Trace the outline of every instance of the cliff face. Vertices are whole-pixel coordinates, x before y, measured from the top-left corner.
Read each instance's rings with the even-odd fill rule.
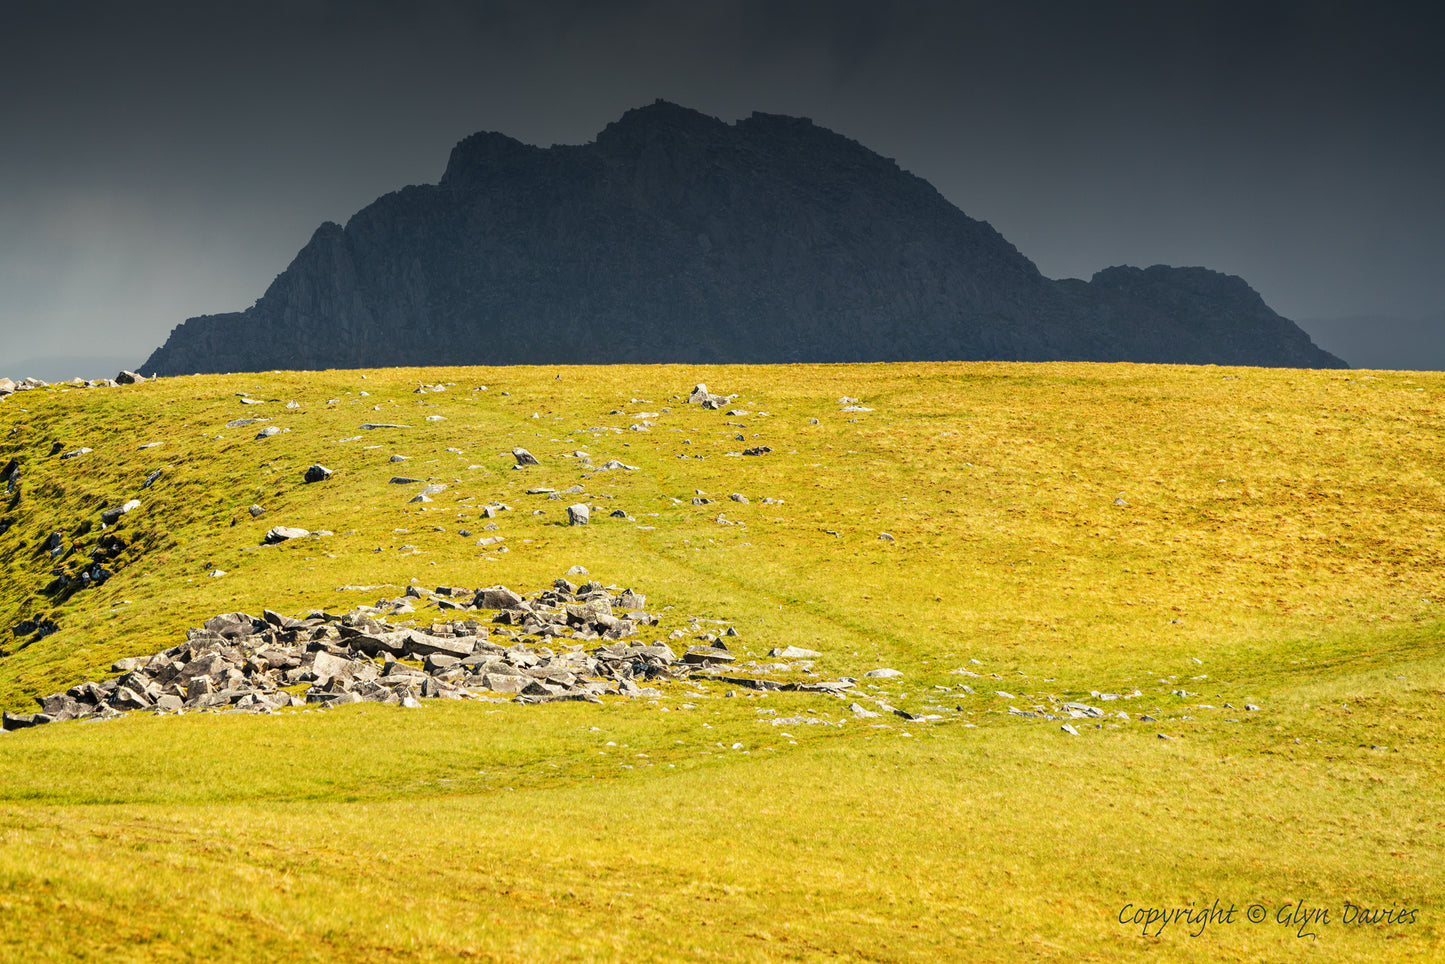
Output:
[[[1305,367],[1344,367],[1239,280],[1202,269],[1110,268],[1090,281],[1053,282],[988,225],[965,216],[925,182],[855,142],[800,119],[758,113],[733,125],[660,101],[622,116],[588,145],[535,148],[496,133],[475,134],[455,146],[441,182],[388,194],[353,216],[345,227],[325,223],[255,305],[243,312],[194,318],[177,327],[143,367],[158,374],[448,364],[857,361],[980,359],[1193,362]]]

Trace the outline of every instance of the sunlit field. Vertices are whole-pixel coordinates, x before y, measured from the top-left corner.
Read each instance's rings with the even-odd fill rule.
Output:
[[[793,645],[822,655],[788,670],[788,680],[855,680],[847,694],[760,691],[716,681],[657,683],[662,695],[536,705],[478,699],[249,713],[146,714],[17,729],[0,737],[0,958],[17,961],[606,960],[1364,961],[1445,959],[1445,752],[1444,377],[1436,374],[1122,365],[960,363],[751,367],[470,368],[200,376],[107,389],[52,386],[0,400],[0,467],[17,458],[18,481],[0,503],[0,706],[33,713],[37,697],[110,676],[114,660],[163,651],[217,612],[340,613],[418,588],[504,586],[532,594],[580,565],[596,580],[642,593],[661,622],[638,633],[682,649],[721,629],[740,661]],[[60,592],[54,572],[113,534],[126,542],[103,585]],[[696,382],[732,399],[715,411],[684,401]],[[331,533],[262,548],[273,525]],[[448,486],[422,504],[397,473]],[[103,530],[100,512],[134,498],[142,504]],[[589,526],[567,525],[572,501],[593,505]],[[55,531],[74,552],[54,561],[45,546]],[[334,471],[324,483],[302,482],[313,462]],[[422,600],[408,621],[445,618]],[[516,469],[517,446],[542,464]],[[1070,716],[1065,702],[1104,711]]]

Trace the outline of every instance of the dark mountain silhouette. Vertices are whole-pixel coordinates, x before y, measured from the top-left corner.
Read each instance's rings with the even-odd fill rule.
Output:
[[[929,184],[855,142],[803,119],[758,113],[733,125],[662,101],[627,113],[587,145],[537,148],[496,133],[477,133],[456,145],[439,184],[409,187],[382,197],[352,217],[345,228],[326,222],[256,304],[244,312],[196,317],[179,326],[141,369],[159,374],[451,364],[956,360],[1114,360],[1345,368],[1238,278],[1199,268],[1111,268],[1086,281],[1051,281],[989,225],[964,215]]]

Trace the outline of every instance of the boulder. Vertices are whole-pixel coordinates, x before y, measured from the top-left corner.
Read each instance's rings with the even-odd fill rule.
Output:
[[[511,450],[517,465],[522,466],[537,466],[541,464],[531,453],[524,448],[519,447]]]
[[[349,680],[355,676],[355,664],[349,659],[334,655],[324,650],[318,650],[314,655],[311,668],[316,677],[315,685],[322,686],[333,680]]]
[[[264,544],[272,545],[293,539],[304,537],[310,535],[309,530],[293,527],[277,526],[269,529],[264,538]]]
[[[120,517],[140,507],[140,501],[132,499],[117,507],[105,510],[101,514],[102,522],[107,525],[111,525],[118,521]]]
[[[8,712],[3,712],[3,729],[7,731],[28,728],[52,722],[52,718],[42,713],[26,714],[13,714]]]
[[[503,586],[498,586],[479,590],[474,598],[474,605],[478,608],[493,610],[503,610],[520,608],[524,600],[521,595]]]
[[[567,506],[569,525],[574,526],[584,526],[589,524],[590,514],[589,508],[586,504],[580,503]]]
[[[330,478],[333,474],[331,470],[319,464],[313,464],[306,469],[304,476],[304,481],[308,483],[312,483],[324,481]]]
[[[255,634],[264,631],[267,627],[266,621],[242,612],[232,612],[213,616],[203,624],[204,629],[228,639],[234,639]]]
[[[148,380],[142,375],[127,370],[123,370],[114,377],[113,381],[120,385],[126,385],[143,383]]]
[[[470,637],[453,638],[433,636],[419,631],[407,632],[405,649],[416,656],[425,657],[437,654],[462,658],[472,654],[476,641]]]

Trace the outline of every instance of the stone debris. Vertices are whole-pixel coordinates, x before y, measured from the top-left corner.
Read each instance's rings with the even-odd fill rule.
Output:
[[[242,711],[263,712],[308,704],[328,707],[360,702],[382,702],[416,709],[425,698],[504,699],[525,703],[584,700],[598,703],[603,695],[657,696],[659,691],[639,683],[683,678],[718,679],[747,688],[840,694],[853,685],[851,679],[802,684],[708,676],[706,670],[733,657],[718,646],[693,646],[681,660],[663,640],[647,644],[631,640],[641,626],[657,626],[658,618],[645,612],[643,595],[591,582],[578,586],[559,578],[553,587],[528,598],[502,585],[482,589],[409,587],[404,595],[338,616],[317,611],[300,620],[265,609],[260,617],[242,612],[222,613],[187,631],[185,641],[151,656],[120,659],[111,668],[118,676],[104,682],[87,682],[38,699],[39,713],[3,715],[4,730],[12,730],[65,720],[114,718],[124,712]],[[388,625],[383,619],[391,613],[415,611],[411,604],[425,598],[450,617],[423,627]],[[568,575],[586,575],[578,566]]]
[[[823,655],[819,652],[792,646],[784,648],[775,648],[769,651],[768,656],[772,658],[787,659],[812,659],[819,658]]]
[[[711,394],[705,384],[699,383],[693,389],[686,399],[687,404],[701,404],[703,408],[715,410],[723,408],[734,396],[722,396]]]

